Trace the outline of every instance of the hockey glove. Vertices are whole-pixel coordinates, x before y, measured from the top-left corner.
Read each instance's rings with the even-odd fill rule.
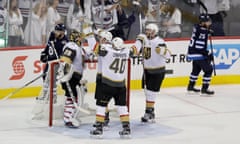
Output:
[[[211,61],[215,60],[214,59],[214,57],[212,53],[209,53],[208,55],[208,59]]]
[[[99,53],[98,51],[99,56],[106,56],[107,55],[107,51],[102,45],[99,49]]]
[[[92,52],[86,55],[86,59],[90,60],[91,61],[97,60],[97,58],[95,54],[95,53]]]
[[[46,53],[45,52],[41,52],[40,59],[41,62],[46,63],[48,59],[48,57]]]

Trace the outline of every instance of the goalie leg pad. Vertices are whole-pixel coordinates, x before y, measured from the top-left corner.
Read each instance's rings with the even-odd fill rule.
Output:
[[[80,121],[75,118],[75,115],[77,115],[77,112],[73,102],[72,98],[67,97],[65,102],[64,111],[64,122],[66,127],[73,128],[78,128],[80,125]]]

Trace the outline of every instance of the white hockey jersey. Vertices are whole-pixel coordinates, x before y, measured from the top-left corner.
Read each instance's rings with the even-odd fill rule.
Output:
[[[116,50],[114,49],[109,45],[103,45],[102,48],[103,49],[106,51],[106,55],[104,56],[100,56],[102,60],[102,82],[112,86],[119,87],[121,87],[125,85],[125,81],[127,70],[127,63],[130,53],[130,49],[126,48],[120,50]]]
[[[169,50],[168,50],[164,40],[158,36],[153,39],[149,40],[144,34],[142,34],[138,36],[136,42],[135,41],[135,45],[139,50],[141,47],[142,51],[142,55],[144,59],[144,69],[154,72],[156,72],[162,69],[166,64],[166,59],[168,59],[169,58],[171,54]]]
[[[74,71],[79,73],[82,74],[83,74],[84,64],[84,59],[83,59],[85,54],[81,47],[79,47],[76,43],[72,42],[67,42],[69,43],[66,43],[63,49],[63,54],[61,58],[61,60],[66,61],[71,63],[72,61],[73,69]],[[76,54],[73,54],[74,53]]]

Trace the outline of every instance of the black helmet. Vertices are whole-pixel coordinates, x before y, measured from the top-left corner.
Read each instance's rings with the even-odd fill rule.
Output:
[[[64,24],[60,23],[61,24],[57,24],[55,27],[55,30],[61,31],[65,31],[66,30],[66,26]]]
[[[203,13],[199,15],[199,21],[201,22],[205,22],[210,21],[210,18],[208,14],[205,14]]]

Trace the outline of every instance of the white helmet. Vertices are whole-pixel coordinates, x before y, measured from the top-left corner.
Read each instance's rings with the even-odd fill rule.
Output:
[[[111,41],[112,40],[112,36],[111,32],[106,31],[102,31],[101,33],[100,31],[100,35],[99,33],[100,37],[104,38],[108,41]]]
[[[118,50],[122,49],[124,44],[124,41],[119,37],[115,37],[112,41],[113,47]]]
[[[145,29],[151,30],[153,34],[154,33],[157,34],[159,30],[157,25],[153,23],[151,23],[147,25]]]

